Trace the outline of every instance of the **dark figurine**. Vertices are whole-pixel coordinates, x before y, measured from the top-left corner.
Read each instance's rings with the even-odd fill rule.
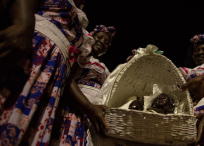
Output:
[[[166,114],[173,113],[175,108],[174,105],[174,100],[170,97],[167,95],[163,93],[162,93],[156,97],[153,102],[151,108],[148,108],[147,111],[151,111],[159,113]],[[137,99],[137,100],[132,101],[130,105],[129,104],[129,109],[131,109],[143,111],[144,107],[144,101],[142,97],[142,99],[138,98]]]
[[[137,97],[137,99],[131,102],[130,106],[129,104],[129,109],[139,110],[143,111],[144,107],[144,98],[142,97],[143,98]]]

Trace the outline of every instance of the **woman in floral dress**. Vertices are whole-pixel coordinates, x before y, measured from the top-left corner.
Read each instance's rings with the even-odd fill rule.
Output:
[[[183,91],[188,88],[191,94],[192,99],[193,101],[194,109],[194,113],[195,115],[198,119],[198,135],[196,141],[194,145],[199,145],[197,144],[204,145],[203,141],[204,131],[204,120],[203,116],[204,110],[204,65],[204,35],[202,34],[198,34],[200,35],[196,35],[193,37],[191,39],[192,44],[189,49],[188,52],[186,60],[186,67],[180,67],[179,69],[187,82],[188,83],[184,84],[181,88],[181,91]]]
[[[92,50],[88,57],[87,54],[83,53],[78,57],[78,61],[79,65],[74,76],[74,78],[79,87],[81,91],[88,99],[92,104],[99,105],[100,101],[97,95],[103,83],[109,74],[109,70],[104,63],[100,62],[98,58],[105,53],[111,44],[113,35],[115,34],[115,27],[106,27],[103,25],[97,25],[93,32],[89,33],[94,37],[95,43],[91,46],[87,41],[86,50]],[[59,123],[54,126],[61,125],[61,127],[54,127],[56,135],[53,138],[52,144],[55,145],[64,145],[85,146],[89,146],[93,145],[92,140],[95,146],[97,141],[96,133],[91,128],[92,136],[93,136],[91,140],[90,131],[86,132],[89,127],[89,116],[84,115],[83,111],[79,111],[75,105],[68,105],[60,106],[61,107],[66,107],[62,110],[58,112],[57,122]],[[60,120],[61,115],[64,115],[62,124]]]
[[[62,90],[69,77],[70,70],[79,50],[83,53],[87,53],[83,46],[85,41],[92,45],[92,39],[85,30],[88,23],[86,16],[78,7],[82,8],[84,3],[80,0],[75,0],[77,7],[76,6],[72,0],[53,0],[39,1],[35,0],[31,1],[23,0],[9,1],[3,0],[1,4],[3,3],[5,8],[8,12],[8,16],[11,22],[11,25],[5,28],[1,29],[0,36],[1,40],[0,45],[0,65],[3,69],[0,74],[0,145],[48,145],[50,140],[51,133],[57,107],[61,97]],[[96,106],[90,103],[86,97],[82,94],[73,80],[71,80],[70,90],[66,92],[71,92],[74,96],[72,97],[76,105],[83,110],[90,118],[95,126],[106,128],[108,128],[102,116],[102,112],[105,107],[101,106]],[[38,5],[42,5],[37,10],[37,15],[34,14]],[[102,130],[97,129],[99,133]]]

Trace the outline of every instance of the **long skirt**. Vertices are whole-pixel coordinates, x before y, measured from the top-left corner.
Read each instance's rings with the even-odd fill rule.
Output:
[[[55,120],[55,114],[64,84],[65,83],[67,68],[61,52],[59,48],[48,38],[39,32],[35,31],[33,40],[32,41],[32,51],[27,58],[22,60],[17,66],[14,66],[7,70],[6,71],[2,70],[0,74],[0,145],[7,145],[12,146],[21,144],[22,145],[48,145],[50,139],[54,118]]]
[[[56,146],[60,145],[61,146],[93,146],[98,145],[98,137],[88,118],[83,112],[84,111],[79,111],[75,105],[70,100],[69,104],[65,104],[61,102],[60,103],[60,107],[57,112],[57,116],[55,122],[54,130],[55,136],[52,136],[51,146]],[[96,98],[99,91],[99,89],[92,87],[84,85],[79,84],[79,87],[82,92],[88,99],[92,104],[96,104],[97,99]]]

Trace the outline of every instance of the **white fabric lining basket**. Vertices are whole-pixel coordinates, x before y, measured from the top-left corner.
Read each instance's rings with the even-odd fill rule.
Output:
[[[146,50],[141,53],[134,56],[119,72],[114,80],[112,87],[102,87],[101,96],[102,96],[103,88],[109,88],[110,92],[106,98],[106,105],[112,108],[107,110],[105,115],[106,121],[109,125],[109,129],[106,135],[113,137],[121,139],[143,143],[155,144],[160,145],[179,145],[177,146],[186,145],[194,141],[196,138],[197,133],[196,128],[196,120],[193,113],[193,107],[191,99],[188,91],[182,92],[178,91],[177,85],[181,86],[185,81],[181,74],[174,64],[167,58],[165,56],[153,53],[155,51],[154,46],[148,45],[150,52],[147,47]],[[182,108],[178,109],[178,114],[166,114],[168,115],[133,110],[119,109],[118,107],[122,106],[126,101],[128,97],[135,96],[140,96],[138,97],[147,96],[152,94],[152,90],[153,84],[157,84],[163,88],[163,93],[169,94],[173,95],[174,99],[180,102],[178,108],[182,103]]]

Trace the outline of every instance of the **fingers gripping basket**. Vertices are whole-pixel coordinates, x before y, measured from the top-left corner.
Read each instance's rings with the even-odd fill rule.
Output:
[[[168,59],[165,56],[153,53],[157,48],[149,44],[145,49],[140,48],[139,53],[132,58],[129,62],[120,67],[117,72],[113,72],[113,75],[103,84],[106,86],[110,82],[110,78],[114,79],[110,87],[103,87],[100,93],[104,104],[112,108],[107,110],[105,116],[106,120],[109,125],[109,130],[107,134],[109,136],[121,139],[139,142],[144,143],[156,144],[161,145],[185,145],[194,141],[196,137],[196,121],[193,115],[193,107],[191,99],[187,91],[182,93],[178,91],[177,85],[181,86],[185,81],[179,71],[173,63]],[[126,101],[128,97],[133,96],[137,96],[141,97],[147,95],[145,96],[152,94],[152,90],[153,84],[157,84],[161,86],[164,93],[170,94],[179,102],[177,114],[169,114],[167,115],[141,111],[120,109],[118,107],[122,106]],[[108,94],[104,92],[106,90],[110,92]]]

